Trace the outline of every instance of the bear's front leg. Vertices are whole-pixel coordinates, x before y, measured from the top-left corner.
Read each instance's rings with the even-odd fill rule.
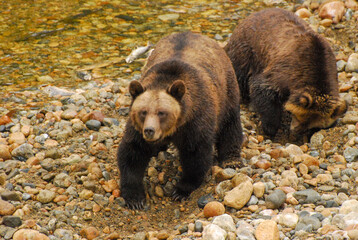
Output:
[[[176,186],[173,195],[173,200],[179,201],[186,198],[196,189],[201,185],[207,172],[212,165],[213,157],[213,144],[209,141],[192,144],[192,147],[188,147],[188,144],[184,144],[177,146],[179,150],[179,154],[183,172],[180,180]]]
[[[151,155],[151,151],[149,146],[136,134],[134,129],[128,129],[123,137],[118,149],[117,159],[120,172],[120,179],[121,195],[124,199],[128,208],[135,209],[140,209],[144,208],[145,202],[145,192],[143,182],[144,173],[147,166],[150,160]]]

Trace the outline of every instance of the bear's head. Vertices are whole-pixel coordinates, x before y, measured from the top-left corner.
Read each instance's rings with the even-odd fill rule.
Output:
[[[299,134],[307,130],[315,128],[327,128],[333,125],[337,119],[345,113],[347,109],[347,103],[343,100],[336,97],[324,94],[320,95],[313,95],[308,92],[304,91],[305,92],[297,92],[291,95],[289,99],[284,106],[285,110],[289,111],[292,115],[292,119],[290,129],[292,133]]]
[[[133,99],[130,113],[130,117],[134,126],[142,135],[145,140],[149,142],[153,142],[162,140],[166,137],[171,135],[176,131],[181,113],[181,107],[180,103],[186,91],[185,85],[183,81],[179,80],[174,81],[167,89],[147,89],[138,81],[133,80],[129,86],[129,91]]]

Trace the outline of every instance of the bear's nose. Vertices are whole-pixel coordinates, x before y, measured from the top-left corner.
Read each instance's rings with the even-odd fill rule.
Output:
[[[146,137],[146,138],[150,139],[153,138],[155,131],[153,127],[148,127],[144,129],[144,133]]]

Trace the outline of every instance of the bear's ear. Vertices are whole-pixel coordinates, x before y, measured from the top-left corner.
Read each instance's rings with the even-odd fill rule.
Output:
[[[131,80],[129,87],[129,91],[131,95],[133,98],[134,99],[139,95],[144,92],[144,89],[142,85],[139,81],[135,80],[133,80],[132,82]]]
[[[312,96],[308,93],[304,93],[300,95],[297,99],[297,101],[296,99],[298,105],[302,107],[307,108],[311,107],[311,106],[313,102]]]
[[[181,100],[184,95],[186,91],[185,83],[181,80],[175,80],[172,85],[168,88],[167,92],[179,101]]]

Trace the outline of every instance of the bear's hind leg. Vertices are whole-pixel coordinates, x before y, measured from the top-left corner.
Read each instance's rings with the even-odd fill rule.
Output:
[[[191,145],[189,148],[187,144],[182,144],[178,146],[181,165],[183,170],[181,179],[177,184],[175,188],[173,195],[173,200],[179,201],[186,198],[196,189],[201,185],[207,172],[212,165],[213,157],[213,150],[212,143],[208,141],[197,142]]]
[[[217,140],[216,145],[218,153],[218,160],[221,166],[225,168],[226,167],[237,168],[241,167],[240,155],[242,142],[243,142],[243,136],[241,123],[240,118],[240,109],[239,102],[235,108],[229,111],[229,115],[226,120],[220,128],[220,130],[217,136]]]

